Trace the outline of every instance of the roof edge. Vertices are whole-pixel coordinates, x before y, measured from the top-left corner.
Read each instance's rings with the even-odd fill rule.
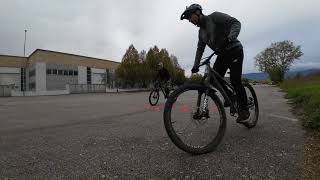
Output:
[[[0,55],[1,56],[9,57],[22,58],[28,59],[28,57],[21,56],[7,55]]]
[[[35,53],[39,51],[46,52],[56,53],[60,54],[69,55],[80,57],[88,58],[97,60],[104,61],[104,62],[107,61],[120,64],[120,62],[113,61],[99,58],[97,58],[86,56],[74,54],[61,52],[48,50],[41,49],[37,49],[31,54],[30,54],[28,58],[31,58]]]

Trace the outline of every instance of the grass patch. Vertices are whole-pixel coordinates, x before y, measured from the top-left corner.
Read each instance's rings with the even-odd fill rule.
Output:
[[[318,131],[320,131],[320,72],[306,77],[297,78],[284,81],[280,86],[287,94],[287,98],[291,99],[295,106],[295,107],[303,110],[303,123],[304,127]]]
[[[290,99],[294,106],[294,111],[301,117],[303,126],[309,130],[307,134],[307,138],[305,143],[304,154],[304,159],[301,165],[302,170],[299,174],[298,179],[320,179],[320,73],[310,75],[305,77],[296,78],[284,81],[280,86],[287,94],[286,96]]]

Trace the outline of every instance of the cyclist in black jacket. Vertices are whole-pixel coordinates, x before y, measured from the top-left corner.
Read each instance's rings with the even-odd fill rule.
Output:
[[[202,7],[198,4],[192,4],[183,12],[180,18],[181,20],[186,19],[193,24],[200,28],[199,31],[197,50],[194,65],[192,69],[192,73],[195,73],[199,71],[199,64],[205,48],[207,44],[211,49],[215,51],[218,56],[214,64],[213,69],[219,73],[223,78],[228,68],[230,71],[230,80],[235,89],[237,98],[240,104],[241,108],[239,115],[238,122],[244,122],[250,115],[249,111],[247,107],[247,97],[246,92],[243,85],[241,81],[243,58],[243,48],[241,42],[237,38],[240,32],[241,27],[241,23],[235,18],[223,13],[219,12],[214,12],[209,15],[204,15],[202,12]],[[229,96],[231,95],[231,91],[225,86],[223,86],[224,89]],[[225,107],[230,106],[226,101],[225,103]]]
[[[159,81],[160,84],[164,87],[165,91],[165,98],[167,98],[169,94],[170,91],[168,87],[167,88],[167,84],[171,78],[171,77],[168,71],[164,66],[162,62],[161,61],[158,65],[159,69],[158,73],[155,78],[153,82]]]

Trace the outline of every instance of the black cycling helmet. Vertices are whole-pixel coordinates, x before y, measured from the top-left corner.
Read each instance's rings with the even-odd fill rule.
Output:
[[[200,11],[202,15],[202,7],[198,4],[192,4],[188,7],[186,7],[186,9],[182,14],[180,18],[181,20],[186,19],[188,19],[190,15],[198,10],[200,10]]]

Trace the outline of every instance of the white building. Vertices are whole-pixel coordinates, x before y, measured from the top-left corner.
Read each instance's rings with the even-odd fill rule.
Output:
[[[3,90],[9,88],[12,95],[24,95],[28,94],[32,95],[53,94],[57,93],[66,94],[65,91],[74,92],[79,92],[83,91],[92,92],[96,91],[107,86],[111,86],[114,84],[113,79],[115,70],[120,63],[113,61],[89,57],[45,50],[37,49],[28,57],[23,57],[0,55],[0,97],[8,90]]]

